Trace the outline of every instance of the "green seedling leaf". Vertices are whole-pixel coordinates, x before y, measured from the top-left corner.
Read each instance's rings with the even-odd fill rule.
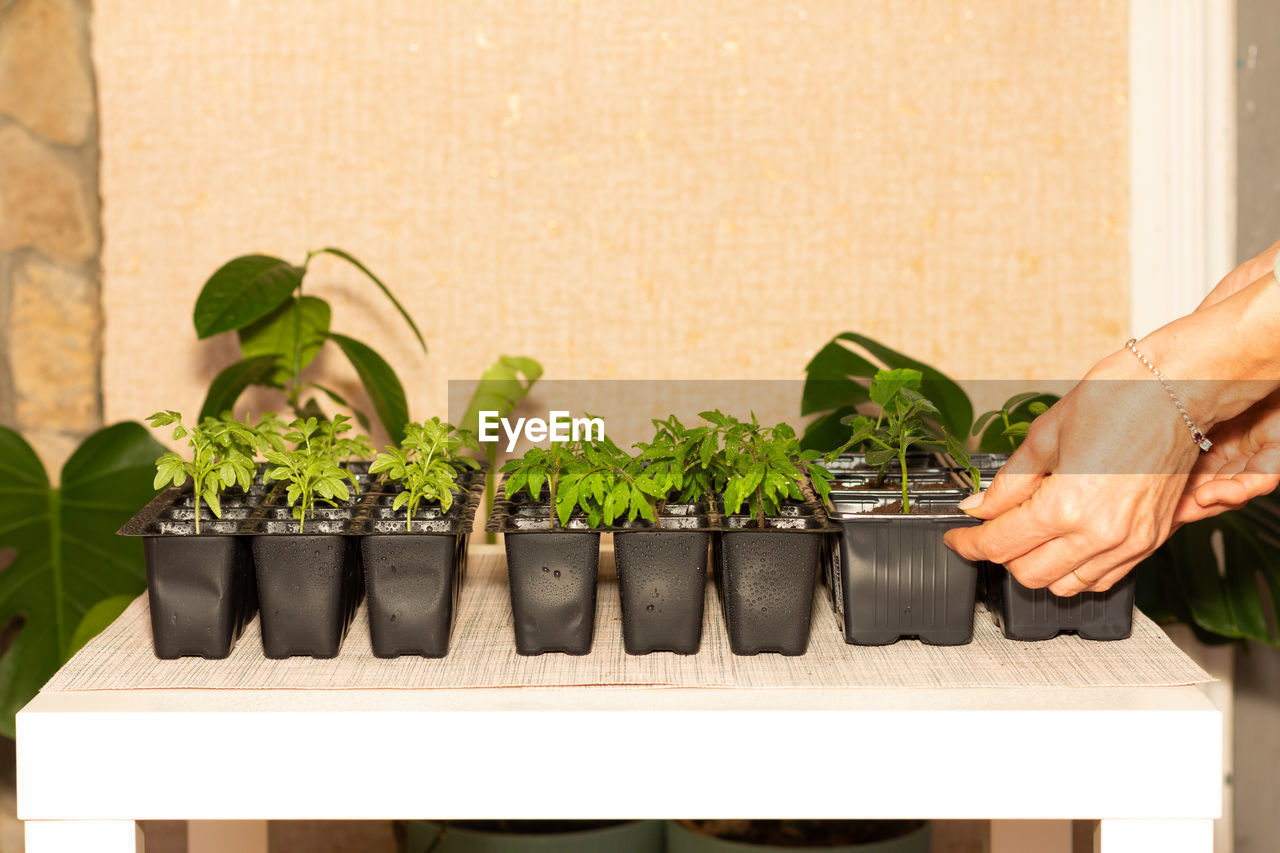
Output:
[[[267,315],[287,299],[302,281],[304,270],[276,257],[256,254],[238,257],[223,265],[206,282],[194,306],[193,321],[198,337],[204,339],[220,333],[240,329]]]
[[[140,424],[129,422],[103,428],[85,440],[63,467],[60,488],[53,488],[34,450],[14,431],[0,427],[0,549],[12,550],[16,557],[0,575],[0,625],[20,616],[25,621],[14,642],[0,661],[0,734],[14,736],[14,715],[64,663],[78,626],[96,603],[111,596],[137,596],[145,586],[140,539],[115,536],[115,531],[153,496],[154,460],[166,451]]]
[[[909,369],[878,370],[872,380],[869,391],[869,395],[872,401],[883,408],[892,404],[900,395],[906,397],[905,391],[916,391],[920,388],[922,374],[919,370]]]

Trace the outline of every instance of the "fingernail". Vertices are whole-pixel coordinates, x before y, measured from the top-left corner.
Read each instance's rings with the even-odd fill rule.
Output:
[[[984,499],[985,492],[978,492],[967,497],[958,503],[958,509],[966,512],[976,508],[981,505]]]

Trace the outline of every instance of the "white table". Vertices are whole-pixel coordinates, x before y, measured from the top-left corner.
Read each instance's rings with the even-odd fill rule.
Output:
[[[981,818],[1008,821],[1097,819],[1101,853],[1211,853],[1212,823],[1221,809],[1222,715],[1197,687],[1124,688],[846,689],[738,689],[617,687],[329,690],[115,690],[43,692],[18,714],[18,810],[26,826],[28,853],[121,853],[141,850],[138,820],[247,821],[239,824],[192,823],[191,852],[265,853],[267,819],[742,817]],[[1027,841],[1037,825],[999,823],[993,831],[993,851],[1050,853],[1048,842]]]

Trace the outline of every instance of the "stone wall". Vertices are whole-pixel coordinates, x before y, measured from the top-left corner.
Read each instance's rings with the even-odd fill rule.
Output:
[[[95,84],[89,49],[90,3],[86,0],[0,0],[0,422],[22,431],[54,472],[83,436],[101,425],[102,313],[100,295],[98,167],[99,156]]]

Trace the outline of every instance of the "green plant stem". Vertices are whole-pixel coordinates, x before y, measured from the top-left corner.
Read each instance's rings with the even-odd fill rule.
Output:
[[[902,492],[903,514],[910,514],[907,473],[906,452],[906,447],[904,446],[899,449],[899,459],[902,483],[901,484]]]
[[[1010,428],[1009,413],[1008,411],[1002,409],[1000,414],[1006,431]],[[1014,439],[1014,436],[1008,435],[1006,438],[1010,445],[1012,451],[1016,451],[1018,446]]]

